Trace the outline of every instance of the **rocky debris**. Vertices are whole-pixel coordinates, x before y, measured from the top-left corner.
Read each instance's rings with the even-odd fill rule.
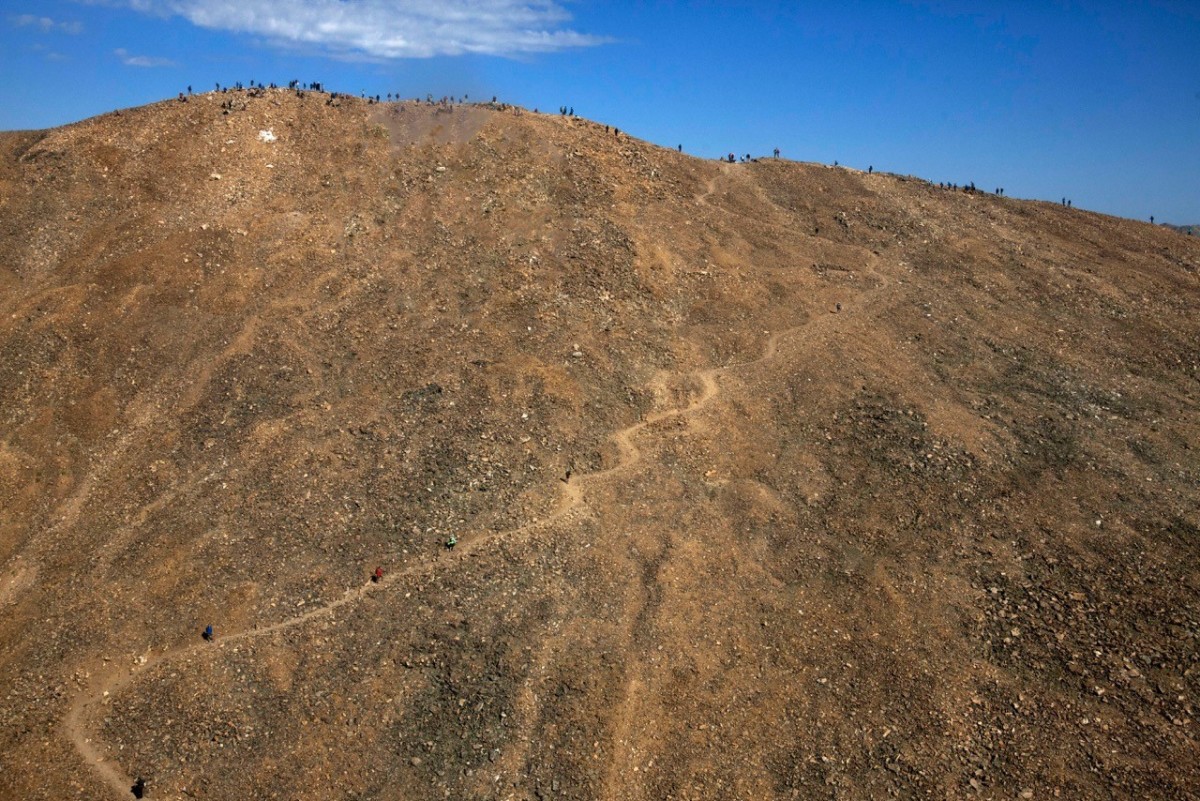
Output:
[[[942,192],[920,181],[788,163],[720,165],[668,152],[588,122],[490,107],[379,106],[260,90],[203,95],[41,133],[0,135],[0,234],[7,270],[0,273],[0,542],[14,557],[1,565],[0,797],[94,797],[106,779],[81,761],[78,734],[130,785],[142,774],[150,797],[944,797],[1185,797],[1196,784],[1197,489],[1197,244],[1173,232],[1037,203]],[[276,135],[266,164],[258,133]]]

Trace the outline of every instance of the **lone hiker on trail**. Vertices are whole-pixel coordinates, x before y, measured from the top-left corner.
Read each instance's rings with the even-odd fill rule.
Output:
[[[204,640],[212,642],[214,636],[214,631],[212,625],[207,625],[202,635]]]
[[[457,539],[452,533],[446,540],[444,544],[447,550],[453,550],[457,543]]]
[[[374,583],[379,583],[382,579],[384,574],[381,566],[376,568],[372,576],[371,581]]]
[[[145,779],[139,775],[130,789],[130,790],[136,799],[142,799],[145,795]]]

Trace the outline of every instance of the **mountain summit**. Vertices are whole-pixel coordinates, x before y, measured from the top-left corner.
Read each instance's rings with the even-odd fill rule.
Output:
[[[0,797],[126,799],[137,784],[148,798],[431,799],[1186,798],[1200,785],[1196,706],[1200,682],[1200,241],[1164,228],[1048,204],[945,189],[915,178],[792,162],[716,163],[656,147],[594,122],[503,107],[376,104],[318,93],[263,90],[191,96],[47,131],[0,134]]]

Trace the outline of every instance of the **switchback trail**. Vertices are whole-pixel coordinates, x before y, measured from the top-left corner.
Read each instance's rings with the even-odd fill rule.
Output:
[[[279,633],[327,616],[401,580],[433,571],[448,560],[436,559],[418,563],[386,575],[382,580],[346,590],[342,597],[299,615],[268,625],[221,636],[216,643],[202,642],[166,648],[158,652],[126,657],[134,663],[128,668],[115,667],[95,676],[90,683],[75,696],[64,719],[65,734],[80,756],[117,795],[127,798],[134,779],[122,772],[90,727],[92,712],[123,689],[132,685],[152,668],[212,649],[223,650],[231,644]],[[707,405],[721,393],[718,378],[722,373],[747,368],[776,357],[781,339],[791,334],[829,324],[835,315],[824,315],[768,337],[760,356],[752,360],[683,373],[677,377],[691,378],[701,383],[701,392],[686,405],[657,412],[609,435],[620,453],[616,463],[607,468],[575,476],[568,482],[561,482],[561,496],[559,502],[548,515],[516,528],[464,539],[451,554],[452,563],[460,562],[498,540],[520,540],[562,518],[584,503],[584,486],[632,468],[644,456],[634,440],[643,430],[667,419],[693,414]],[[519,703],[527,707],[532,701],[527,692]],[[862,295],[875,294],[885,286],[885,282]]]
[[[635,709],[641,693],[647,685],[639,659],[630,657],[624,684],[613,710],[612,756],[608,763],[600,798],[611,801],[629,797],[627,784],[639,782],[644,775],[622,769],[635,761],[633,736],[638,720]],[[753,360],[693,372],[706,389],[700,398],[682,413],[694,411],[714,397],[719,391],[717,379],[722,373],[750,367],[775,358],[782,338],[803,333],[809,341],[821,332],[838,325],[843,316],[840,312],[815,315],[803,324],[768,337],[761,356]],[[859,291],[854,303],[854,310],[847,308],[847,314],[858,315],[866,305],[890,287],[891,282],[875,268],[879,258],[872,253],[867,256],[864,273],[876,281],[872,288]],[[636,638],[637,622],[644,614],[648,602],[643,598],[638,606],[627,611],[625,616],[628,623],[627,640],[632,649]],[[715,190],[715,179],[708,182],[708,191],[698,199],[703,202]],[[612,435],[618,442],[629,433],[627,429]]]

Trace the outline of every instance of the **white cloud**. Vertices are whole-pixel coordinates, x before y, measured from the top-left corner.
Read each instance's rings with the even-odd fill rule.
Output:
[[[83,30],[83,26],[79,21],[65,22],[57,21],[48,17],[29,14],[10,17],[12,24],[18,27],[35,27],[46,33],[57,31],[70,34],[80,34]]]
[[[469,54],[508,55],[555,51],[602,44],[608,40],[566,29],[571,15],[555,0],[308,0],[302,3],[282,3],[275,0],[124,0],[126,5],[143,12],[182,17],[201,27],[261,36],[277,46],[316,47],[338,57],[383,59]]]
[[[145,56],[141,56],[133,55],[123,48],[119,48],[113,51],[123,64],[127,66],[146,68],[165,67],[171,67],[176,66],[175,62],[169,59]]]

